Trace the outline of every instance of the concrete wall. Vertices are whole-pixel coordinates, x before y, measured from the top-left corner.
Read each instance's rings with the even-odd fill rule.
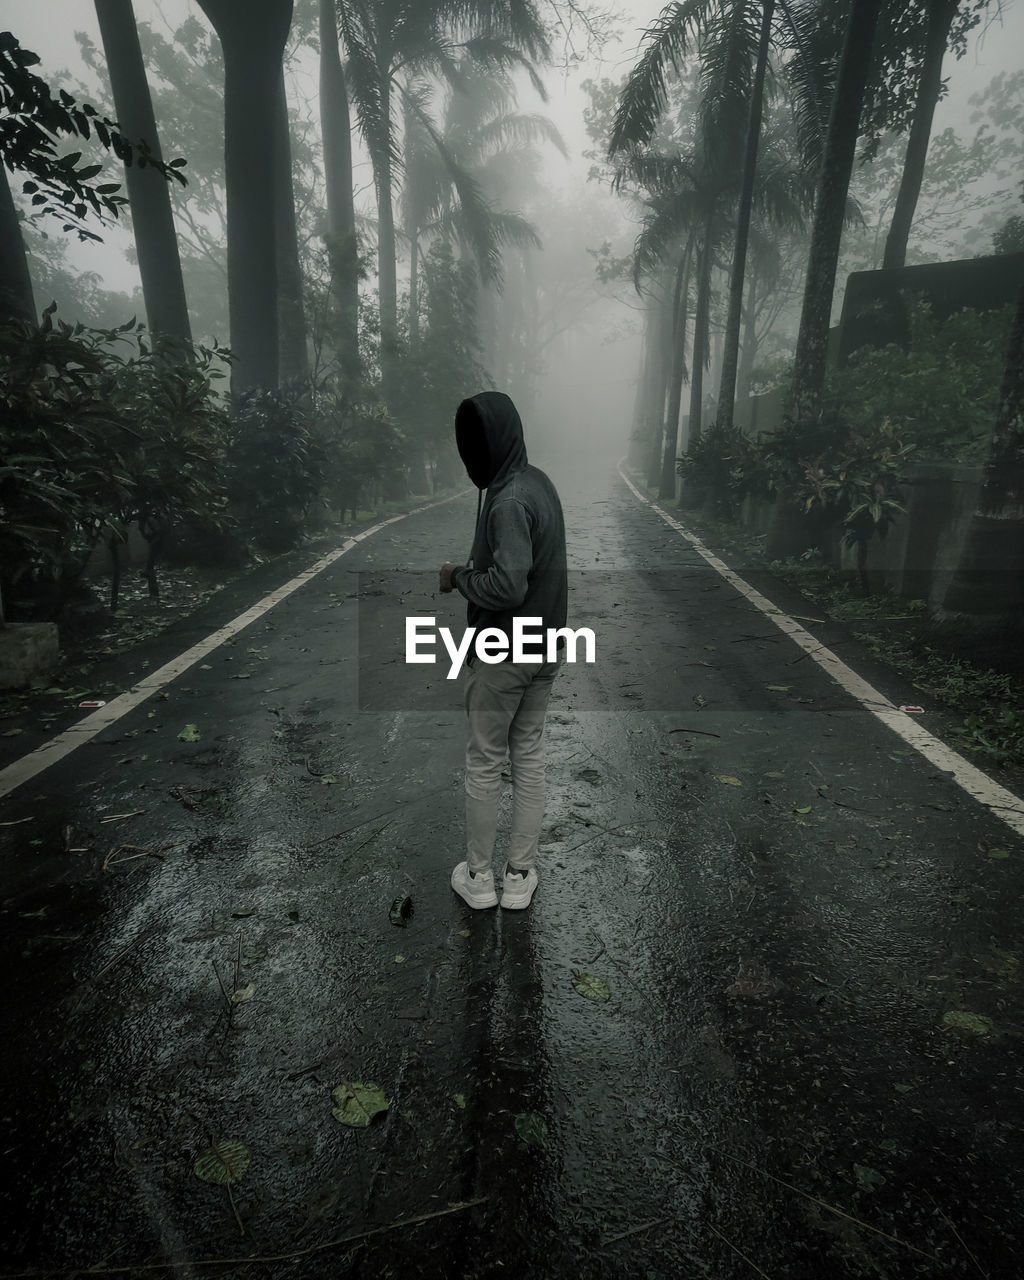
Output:
[[[981,467],[937,463],[920,463],[908,469],[908,483],[902,487],[902,500],[907,513],[899,516],[884,538],[873,537],[869,543],[866,565],[869,582],[874,589],[889,588],[906,598],[927,600],[932,611],[940,612],[949,584],[960,560],[975,506],[982,475]],[[746,499],[741,510],[741,522],[759,532],[768,532],[777,522],[774,504]],[[846,548],[838,538],[833,551],[836,567],[856,572],[856,548]],[[819,530],[811,519],[797,518],[792,523],[804,530],[803,549],[815,545]],[[797,555],[801,548],[787,543],[786,554]]]

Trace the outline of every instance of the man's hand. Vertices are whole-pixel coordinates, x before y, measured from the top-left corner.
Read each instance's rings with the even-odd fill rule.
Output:
[[[452,579],[452,573],[459,566],[447,562],[440,568],[440,591],[443,593],[449,593],[454,590],[454,585]]]

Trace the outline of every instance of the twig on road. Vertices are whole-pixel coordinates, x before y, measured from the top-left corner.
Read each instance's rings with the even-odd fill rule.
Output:
[[[984,1280],[989,1280],[989,1276],[962,1237],[953,1223],[938,1204],[933,1195],[929,1192],[928,1194],[939,1214],[945,1221],[964,1250]]]
[[[88,983],[95,983],[136,948],[143,941],[155,931],[155,926],[149,926],[141,932],[133,941],[128,944],[94,974],[82,981],[81,985]]]
[[[722,1232],[711,1223],[707,1222],[706,1224],[711,1231],[722,1240],[760,1276],[765,1280],[770,1280],[766,1273],[762,1270],[745,1254]]]
[[[704,731],[686,727],[668,730],[669,734],[680,733],[692,733],[704,736],[710,736],[720,738],[722,735],[708,731]]]
[[[704,1143],[706,1147],[717,1152],[724,1158],[741,1165],[814,1203],[820,1207],[893,1244],[910,1251],[933,1262],[942,1263],[942,1259],[870,1224],[814,1196],[793,1184],[745,1160],[726,1152],[714,1144]]]
[[[315,848],[332,840],[338,839],[372,822],[400,811],[405,808],[418,803],[431,796],[451,790],[447,785],[423,793],[413,799],[401,803],[386,811],[368,817],[340,831],[324,837],[305,846],[308,849]]]
[[[122,1275],[147,1272],[178,1271],[201,1267],[219,1267],[276,1263],[290,1261],[347,1245],[370,1237],[413,1226],[470,1209],[486,1202],[489,1197],[479,1197],[471,1200],[457,1203],[442,1209],[371,1228],[329,1241],[301,1249],[275,1254],[259,1254],[210,1259],[199,1259],[176,1262],[142,1263],[116,1267],[88,1267],[81,1274],[96,1275]],[[7,1280],[31,1280],[35,1278],[67,1276],[66,1267],[59,1270],[35,1269],[11,1274]]]
[[[610,1237],[600,1240],[601,1247],[605,1247],[642,1232],[664,1224],[670,1219],[662,1218],[663,1219],[653,1220],[639,1224],[627,1230]]]

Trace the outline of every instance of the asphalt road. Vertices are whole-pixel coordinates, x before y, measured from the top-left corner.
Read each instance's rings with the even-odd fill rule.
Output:
[[[461,626],[458,599],[434,593],[437,564],[465,557],[476,502],[469,494],[383,527],[93,739],[2,801],[3,1104],[0,1257],[3,1273],[321,1277],[790,1277],[1011,1277],[1024,1257],[1020,945],[1023,840],[857,703],[637,499],[608,466],[551,468],[567,510],[574,624],[594,628],[598,661],[560,674],[548,716],[549,799],[538,894],[527,913],[471,912],[447,885],[461,855],[462,701],[442,667],[406,667],[397,622],[412,613]],[[239,614],[309,561],[299,554],[236,583],[119,670],[126,687]],[[874,666],[837,625],[803,624],[898,704],[920,698]],[[250,1163],[229,1189],[196,1176],[196,1156],[227,1140],[243,1143]],[[342,1084],[376,1084],[389,1107],[362,1130],[334,1118]],[[754,583],[784,609],[808,610],[776,583]],[[413,913],[396,925],[390,908],[408,896]]]

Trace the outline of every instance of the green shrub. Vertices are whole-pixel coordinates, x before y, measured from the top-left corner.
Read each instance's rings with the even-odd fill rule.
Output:
[[[1009,308],[986,312],[964,309],[942,321],[936,320],[928,303],[918,302],[909,307],[910,342],[908,351],[894,344],[880,349],[864,348],[852,354],[846,367],[830,372],[827,387],[827,417],[840,417],[855,433],[870,434],[887,422],[902,441],[913,446],[919,457],[968,462],[983,461],[997,411],[999,390],[1005,362],[1010,319]]]
[[[65,589],[77,579],[98,539],[123,540],[128,522],[136,520],[152,536],[176,519],[191,513],[211,514],[219,504],[219,458],[224,420],[211,386],[221,352],[152,343],[134,320],[109,331],[56,322],[48,314],[42,327],[18,322],[0,330],[0,562],[4,582],[59,580]]]
[[[304,391],[252,389],[243,394],[232,411],[227,433],[225,478],[229,507],[244,537],[251,539],[260,550],[273,554],[286,550],[298,542],[307,515],[316,502],[323,500],[327,456],[323,440]]]

